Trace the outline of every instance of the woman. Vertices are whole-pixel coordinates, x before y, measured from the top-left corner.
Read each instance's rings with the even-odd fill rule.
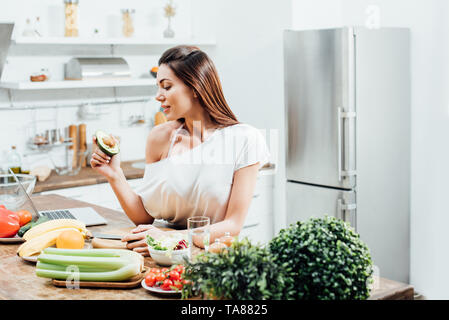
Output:
[[[128,217],[138,226],[121,240],[128,242],[128,248],[147,256],[148,252],[144,237],[148,234],[157,238],[169,231],[162,231],[152,225],[155,219],[162,219],[177,227],[185,228],[188,216],[208,216],[211,222],[210,231],[211,242],[228,232],[232,235],[238,235],[243,226],[254,191],[259,168],[268,161],[269,154],[263,136],[256,128],[239,122],[227,104],[223,94],[220,81],[214,65],[207,55],[196,47],[190,46],[177,46],[166,51],[160,59],[157,80],[158,89],[156,100],[160,102],[169,121],[154,127],[148,135],[146,145],[146,166],[142,185],[135,192],[131,189],[120,167],[120,155],[109,157],[95,147],[90,163],[92,167],[107,178]],[[202,242],[195,245],[203,246]]]

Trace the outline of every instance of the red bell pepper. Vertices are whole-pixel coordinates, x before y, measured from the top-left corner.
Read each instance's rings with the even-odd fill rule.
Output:
[[[13,212],[4,208],[0,208],[0,238],[3,238],[12,237],[16,235],[20,228],[20,218]]]

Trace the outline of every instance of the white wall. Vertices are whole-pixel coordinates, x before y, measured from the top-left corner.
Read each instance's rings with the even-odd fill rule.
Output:
[[[448,81],[449,64],[447,60],[449,45],[448,25],[449,3],[444,0],[423,1],[419,0],[323,0],[317,1],[293,0],[292,26],[299,29],[320,28],[348,25],[356,25],[363,26],[376,20],[377,9],[379,27],[408,27],[411,31],[411,61],[412,85],[411,162],[411,267],[410,281],[416,291],[432,299],[449,299],[445,288],[449,283],[445,274],[449,267],[449,252],[445,246],[449,242],[447,228],[449,218],[447,214],[449,207],[445,183],[449,177],[449,151],[446,147],[449,134]]]
[[[338,27],[342,25],[342,9],[341,0],[292,0],[292,29],[299,30],[318,29]]]
[[[446,200],[445,183],[449,175],[449,150],[445,147],[449,133],[448,97],[447,90],[449,86],[448,76],[449,66],[447,59],[449,48],[448,16],[449,12],[449,3],[444,0],[421,1],[417,0],[375,1],[343,0],[343,20],[348,24],[363,24],[366,16],[365,10],[368,5],[378,5],[381,26],[405,26],[411,29],[412,119],[411,146],[411,272],[410,281],[415,287],[417,291],[432,299],[449,299],[446,289],[449,281],[445,275],[449,267],[449,252],[444,244],[449,243],[449,235],[447,231],[449,205]]]

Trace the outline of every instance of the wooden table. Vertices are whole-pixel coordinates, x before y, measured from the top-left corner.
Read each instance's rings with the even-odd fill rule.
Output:
[[[23,261],[16,253],[19,244],[0,244],[0,299],[48,299],[57,300],[74,299],[83,300],[87,299],[108,300],[137,300],[148,299],[152,300],[167,299],[150,293],[141,287],[133,289],[120,290],[114,289],[79,289],[75,290],[64,288],[59,288],[52,285],[49,279],[37,277],[35,273],[35,264]],[[88,227],[93,231],[112,234],[124,234],[135,226],[124,213],[57,195],[33,196],[33,200],[38,210],[69,208],[91,206],[109,222],[105,226]],[[413,287],[383,278],[378,278],[370,299],[413,299]],[[145,265],[151,267],[156,265],[151,258],[145,258]]]

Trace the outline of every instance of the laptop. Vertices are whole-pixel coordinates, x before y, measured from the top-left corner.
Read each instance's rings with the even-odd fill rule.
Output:
[[[107,221],[91,207],[85,207],[65,209],[50,210],[42,211],[38,211],[35,206],[31,198],[26,191],[18,178],[10,168],[9,171],[14,177],[16,181],[19,185],[21,189],[25,194],[31,207],[34,214],[33,218],[45,216],[51,220],[56,219],[74,219],[82,221],[86,226],[91,226],[102,225],[107,224]]]

